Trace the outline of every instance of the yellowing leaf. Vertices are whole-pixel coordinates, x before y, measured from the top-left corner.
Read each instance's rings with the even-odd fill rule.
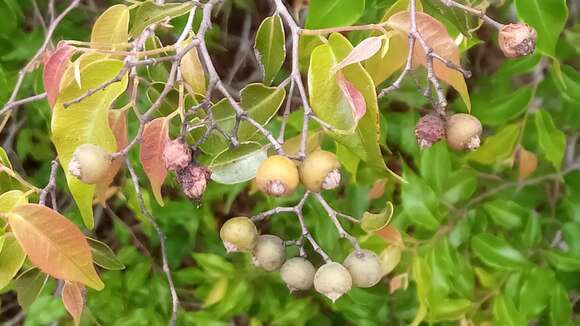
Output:
[[[5,213],[11,211],[15,207],[19,205],[24,204],[28,202],[26,196],[22,191],[18,190],[13,190],[0,194],[0,213]]]
[[[73,318],[75,325],[79,325],[84,307],[84,294],[85,288],[80,284],[73,282],[65,281],[62,291],[62,300],[65,307],[68,312]]]
[[[3,289],[16,275],[22,266],[26,257],[25,253],[17,241],[12,233],[8,233],[3,235],[4,239],[4,243],[0,252],[0,289]]]
[[[49,57],[45,62],[43,72],[43,77],[44,87],[47,94],[47,99],[51,107],[55,104],[59,93],[61,80],[66,68],[69,63],[69,59],[74,51],[73,47],[64,43],[61,43],[54,52],[51,53]]]
[[[359,63],[368,59],[377,53],[381,49],[383,42],[384,37],[369,37],[357,45],[343,60],[334,67],[334,71],[337,71],[351,64]]]
[[[203,306],[204,308],[212,305],[216,303],[217,303],[223,299],[227,291],[229,281],[227,277],[221,277],[215,284],[208,294],[208,295],[204,301]]]
[[[435,53],[444,58],[459,66],[460,64],[459,49],[443,24],[427,14],[417,11],[416,16],[417,29],[429,47],[433,49]],[[468,109],[471,109],[471,105],[469,95],[463,74],[456,70],[447,66],[442,62],[433,58],[433,68],[436,76],[450,85],[460,94]],[[406,37],[410,30],[410,13],[406,11],[395,14],[388,19],[389,25],[405,35],[404,39],[406,44]],[[413,63],[426,66],[426,55],[420,43],[416,42],[413,55]],[[409,47],[405,46],[406,50]]]
[[[163,159],[163,153],[166,145],[169,140],[169,120],[163,117],[152,120],[146,124],[143,133],[143,141],[140,150],[140,161],[150,181],[153,193],[159,205],[163,206],[164,204],[161,192],[161,187],[165,179],[167,172]]]
[[[114,134],[109,126],[108,119],[109,108],[118,96],[124,92],[127,86],[127,80],[126,75],[121,81],[110,85],[104,89],[66,108],[63,104],[85,94],[89,89],[93,89],[115,77],[121,69],[123,65],[122,61],[110,59],[97,59],[94,55],[81,62],[81,70],[82,86],[81,90],[74,80],[72,66],[67,69],[63,78],[63,86],[54,109],[51,124],[53,142],[56,148],[59,160],[65,172],[69,188],[79,208],[85,224],[89,229],[93,227],[93,218],[92,205],[95,185],[85,184],[68,173],[68,165],[76,148],[85,143],[95,144],[110,152],[114,152],[117,148]]]
[[[196,48],[194,46],[182,59],[180,68],[183,79],[191,89],[192,95],[199,94],[205,95],[206,89],[206,82],[204,69],[200,61]]]
[[[116,149],[118,151],[126,147],[128,143],[126,110],[113,110],[109,112],[109,126],[113,132],[116,140]],[[111,166],[107,175],[104,180],[96,185],[96,192],[95,197],[98,202],[104,205],[107,198],[107,192],[110,186],[123,163],[123,158],[117,158],[112,161]]]
[[[93,27],[91,34],[91,43],[93,48],[109,50],[124,48],[118,44],[127,43],[128,39],[129,15],[129,8],[124,5],[114,5],[106,10],[105,12],[98,17]]]
[[[57,212],[44,206],[35,204],[27,204],[16,207],[8,216],[8,222],[15,237],[28,256],[31,262],[42,271],[56,278],[71,281],[82,283],[97,290],[103,289],[104,285],[100,279],[94,267],[90,248],[83,234],[78,227]]]

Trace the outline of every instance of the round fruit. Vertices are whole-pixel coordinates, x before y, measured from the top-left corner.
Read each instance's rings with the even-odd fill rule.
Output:
[[[377,284],[382,277],[382,271],[379,259],[374,252],[367,250],[358,250],[352,252],[345,260],[343,264],[350,273],[352,280],[354,286],[365,288],[371,287]]]
[[[68,168],[69,173],[79,179],[83,182],[89,184],[95,184],[103,180],[108,173],[112,160],[111,156],[105,149],[93,144],[82,144],[76,148],[69,163]]]
[[[258,237],[256,245],[253,250],[253,260],[256,266],[261,267],[267,271],[276,271],[284,263],[286,256],[286,248],[282,239],[274,235],[262,235]]]
[[[334,302],[351,289],[352,285],[352,278],[348,270],[341,264],[334,262],[330,262],[320,267],[316,273],[314,279],[314,286],[316,291],[326,296]]]
[[[223,225],[220,231],[220,235],[225,247],[228,252],[243,251],[247,251],[253,249],[257,242],[258,234],[256,227],[250,219],[246,217],[235,217],[226,221]]]
[[[299,178],[298,171],[294,162],[285,156],[276,155],[270,157],[263,161],[257,172],[256,179],[256,184],[261,191],[269,195],[277,197],[286,196],[294,192],[298,186]]]
[[[436,114],[428,114],[422,117],[421,117],[416,126],[415,131],[416,138],[419,145],[421,149],[428,148],[442,139],[445,138],[446,131],[445,130],[445,122],[440,115]]]
[[[479,120],[473,116],[467,114],[459,113],[453,115],[447,119],[447,141],[450,147],[456,150],[474,150],[480,147],[480,136],[482,132],[482,126]]]
[[[536,31],[531,27],[529,25],[520,23],[521,24],[512,24],[504,25],[500,30],[498,37],[499,46],[506,57],[519,57],[529,55],[533,53],[535,49],[537,37]]]
[[[324,190],[333,189],[339,186],[341,178],[340,169],[340,164],[335,154],[324,150],[316,150],[308,155],[301,165],[300,168],[300,175],[302,182],[307,189],[313,192],[318,192],[324,189]]]
[[[166,168],[173,171],[183,169],[187,167],[191,161],[191,152],[186,144],[179,140],[174,140],[167,143],[165,147],[162,155],[164,162]]]
[[[307,290],[313,287],[314,280],[314,276],[316,271],[312,263],[304,258],[300,257],[295,257],[286,261],[282,266],[280,270],[281,277],[288,287],[290,291],[303,290]]]

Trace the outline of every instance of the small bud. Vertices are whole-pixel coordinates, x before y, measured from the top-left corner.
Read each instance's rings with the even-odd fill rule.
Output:
[[[348,270],[341,264],[334,262],[330,262],[320,267],[316,273],[314,279],[314,286],[316,291],[324,295],[334,302],[351,289],[352,285],[352,278]]]
[[[537,34],[535,30],[527,24],[520,23],[518,24],[512,24],[504,25],[500,30],[498,37],[499,46],[506,57],[518,57],[530,55],[534,52],[536,44]]]
[[[82,144],[76,148],[69,163],[68,168],[69,173],[79,179],[83,182],[89,184],[95,184],[103,180],[108,173],[112,159],[110,154],[105,150],[99,146],[92,144]]]
[[[163,152],[163,160],[166,168],[173,171],[185,168],[188,166],[191,160],[191,152],[186,144],[179,140],[174,140],[167,143]]]
[[[253,250],[253,261],[255,265],[261,267],[267,271],[276,271],[284,263],[286,256],[286,248],[282,239],[274,235],[262,235],[258,237],[256,245]]]
[[[176,177],[179,184],[180,184],[185,195],[192,199],[199,200],[205,191],[208,181],[211,175],[211,171],[206,167],[191,163],[185,167],[176,171]]]
[[[256,244],[258,236],[258,233],[255,225],[248,217],[234,217],[225,222],[220,230],[220,235],[225,247],[228,252],[245,251],[252,250]]]
[[[351,253],[345,260],[343,264],[348,270],[352,278],[353,285],[358,287],[367,288],[376,285],[382,277],[382,272],[379,260],[376,254],[369,250],[359,250]]]
[[[276,155],[270,157],[263,161],[257,172],[256,179],[256,183],[259,189],[268,195],[276,197],[286,196],[289,195],[295,191],[298,185],[299,179],[298,171],[294,162],[285,156]]]
[[[282,266],[280,272],[282,278],[291,292],[298,290],[307,290],[313,287],[314,280],[314,276],[316,271],[312,263],[304,258],[300,257],[295,257],[286,261]]]
[[[340,163],[335,154],[327,151],[317,150],[308,155],[300,166],[300,174],[302,182],[308,190],[315,192],[319,192],[322,190],[328,190],[336,188],[340,185],[341,178],[340,169]]]
[[[480,138],[482,131],[482,126],[479,120],[473,116],[467,114],[459,113],[453,115],[447,119],[447,141],[450,147],[456,150],[474,150],[480,147]]]
[[[428,148],[442,139],[445,138],[446,133],[445,128],[445,123],[443,119],[439,115],[435,114],[428,114],[422,117],[421,117],[416,126],[415,131],[416,138],[419,145],[421,149]]]

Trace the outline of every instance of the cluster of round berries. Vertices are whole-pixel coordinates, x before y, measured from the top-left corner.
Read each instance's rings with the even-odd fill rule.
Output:
[[[455,150],[474,150],[480,147],[480,138],[482,131],[482,126],[480,121],[473,116],[462,113],[458,113],[446,118],[438,114],[428,114],[422,117],[418,122],[415,129],[417,140],[421,148],[428,148],[440,140],[446,138],[448,145]]]
[[[220,236],[228,252],[251,252],[254,264],[268,271],[280,270],[281,277],[291,291],[308,290],[314,287],[316,291],[326,296],[334,302],[354,286],[364,288],[373,286],[379,282],[383,275],[379,259],[374,252],[367,250],[355,250],[340,264],[336,262],[327,262],[316,270],[312,263],[303,257],[297,257],[286,259],[286,246],[282,239],[274,235],[259,235],[255,224],[247,217],[235,217],[226,221],[220,231]]]

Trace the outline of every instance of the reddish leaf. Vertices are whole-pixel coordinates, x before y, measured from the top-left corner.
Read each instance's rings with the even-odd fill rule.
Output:
[[[13,233],[32,263],[42,271],[56,278],[70,281],[79,282],[100,291],[104,286],[95,269],[90,248],[84,235],[77,226],[55,211],[44,206],[35,204],[25,204],[15,208],[8,214],[8,222]]]
[[[143,134],[143,140],[140,151],[140,161],[150,181],[154,195],[158,203],[162,206],[164,205],[163,199],[161,193],[161,187],[167,174],[167,170],[163,160],[163,152],[168,141],[170,141],[168,128],[169,124],[167,118],[158,118],[146,123]]]
[[[407,289],[409,281],[408,277],[408,273],[404,273],[394,277],[390,280],[389,285],[390,290],[389,291],[391,295],[399,289],[403,289],[403,290]]]
[[[530,175],[537,169],[538,164],[538,160],[537,156],[533,153],[521,147],[518,152],[519,154],[519,176],[520,180],[526,179]]]
[[[459,49],[443,24],[434,18],[422,12],[416,12],[416,21],[418,31],[428,45],[433,49],[435,53],[444,58],[459,66],[460,60]],[[464,77],[461,73],[454,69],[446,66],[442,61],[435,59],[433,61],[434,72],[437,77],[453,87],[460,95],[468,108],[469,110],[471,106],[469,95]],[[404,11],[393,15],[389,20],[389,25],[405,35],[409,34],[410,26],[410,15],[408,11]],[[413,60],[414,64],[426,66],[426,55],[420,43],[416,42],[414,51]]]
[[[62,42],[53,53],[49,55],[45,62],[43,74],[44,87],[47,93],[47,97],[50,107],[54,106],[60,90],[60,84],[62,77],[69,62],[70,57],[74,51],[73,47]]]
[[[79,325],[84,307],[84,296],[85,288],[81,284],[73,282],[66,281],[62,290],[62,300],[65,307],[68,312],[73,318],[75,325]]]
[[[109,125],[115,136],[117,146],[117,150],[120,150],[127,146],[128,142],[127,127],[127,122],[126,111],[122,110],[113,110],[109,112]],[[109,172],[104,180],[96,185],[95,195],[98,202],[104,205],[106,200],[109,187],[113,181],[123,162],[123,158],[116,158],[112,163]]]
[[[381,49],[382,44],[384,37],[371,37],[364,40],[355,47],[353,49],[348,56],[335,66],[334,70],[337,71],[347,66],[355,63],[359,63],[366,60],[370,58],[374,55]]]
[[[364,97],[362,93],[350,82],[339,72],[336,76],[338,86],[339,86],[349,102],[354,111],[354,115],[357,122],[359,120],[364,116],[366,112],[366,102]]]
[[[392,225],[388,225],[388,226],[378,231],[377,232],[377,236],[378,235],[390,243],[390,244],[401,247],[404,247],[404,245],[401,234],[398,229],[394,226]]]

